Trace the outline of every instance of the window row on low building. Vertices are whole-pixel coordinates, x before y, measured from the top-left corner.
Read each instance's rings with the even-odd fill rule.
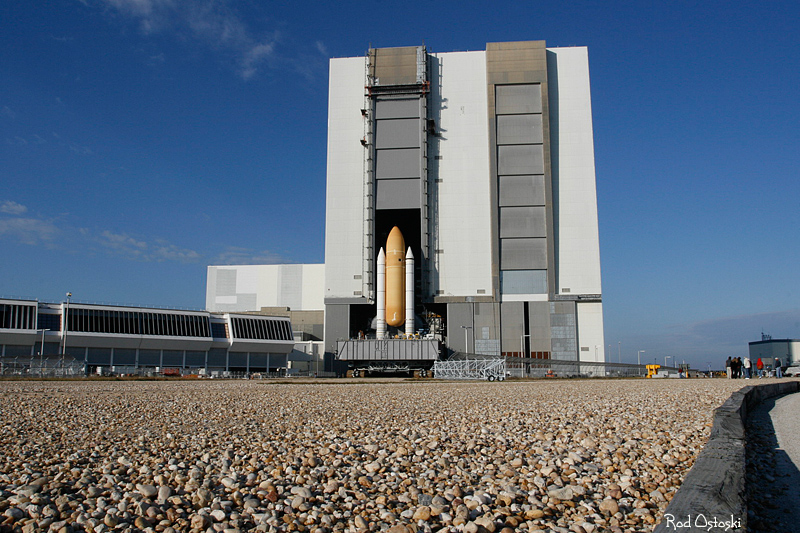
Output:
[[[211,331],[208,315],[201,315],[166,313],[143,311],[134,311],[84,308],[70,306],[66,311],[68,327],[68,331],[74,332],[139,335],[177,336],[184,337],[203,337],[207,338],[211,336]]]
[[[36,325],[37,309],[36,305],[9,303],[0,303],[0,329],[35,329]]]
[[[231,323],[233,330],[233,337],[240,339],[267,340],[266,339],[287,341],[292,340],[292,333],[289,321],[281,320],[255,318],[231,317]]]
[[[202,312],[163,311],[139,308],[110,307],[79,304],[44,304],[34,301],[0,300],[0,330],[19,333],[44,330],[52,332],[101,334],[106,335],[178,337],[198,339],[226,339],[282,341],[291,341],[293,337],[290,321],[281,317],[218,315]]]

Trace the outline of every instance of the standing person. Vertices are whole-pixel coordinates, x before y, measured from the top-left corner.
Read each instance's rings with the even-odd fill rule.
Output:
[[[760,356],[757,360],[756,366],[757,370],[758,377],[761,378],[763,374],[764,363],[763,362]]]
[[[743,361],[744,371],[744,378],[746,379],[750,379],[751,375],[751,362],[749,357],[747,356],[746,355]]]
[[[742,368],[741,358],[737,357],[735,358],[734,358],[732,362],[733,378],[737,379],[741,378],[741,366]]]
[[[777,378],[781,378],[782,376],[782,363],[780,358],[776,357],[775,360],[775,377]]]
[[[726,370],[727,378],[730,379],[732,378],[732,360],[730,356],[729,356],[726,361],[725,366],[726,366]]]

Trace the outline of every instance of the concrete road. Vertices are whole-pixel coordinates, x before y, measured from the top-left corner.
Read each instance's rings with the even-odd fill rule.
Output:
[[[748,420],[748,468],[747,475],[749,517],[748,531],[796,531],[800,524],[800,392],[765,401],[751,413]]]

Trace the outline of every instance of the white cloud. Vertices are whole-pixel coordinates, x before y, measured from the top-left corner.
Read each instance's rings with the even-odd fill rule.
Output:
[[[196,251],[179,247],[162,240],[157,240],[152,244],[123,233],[119,234],[107,230],[102,232],[97,240],[102,246],[113,253],[136,260],[148,262],[153,261],[157,262],[174,261],[186,263],[198,261],[201,257]]]
[[[18,217],[28,211],[27,207],[11,200],[0,201],[0,213],[13,216],[0,219],[0,239],[11,239],[27,245],[44,245],[50,248],[62,248],[81,253],[98,252],[98,245],[104,252],[132,260],[148,262],[173,262],[190,263],[199,261],[203,258],[197,251],[172,244],[162,239],[155,239],[151,242],[123,233],[116,233],[108,230],[98,231],[66,224],[58,226],[52,221],[35,218],[24,218]]]
[[[9,219],[0,219],[0,238],[4,238],[9,237],[15,239],[24,244],[35,245],[43,243],[49,243],[53,241],[59,233],[58,228],[50,222],[31,218],[11,218]]]
[[[256,35],[241,16],[237,14],[228,0],[201,0],[182,2],[175,0],[99,0],[100,2],[137,21],[142,31],[145,35],[165,32],[188,33],[196,41],[212,49],[233,55],[236,71],[245,80],[252,78],[263,64],[273,56],[277,35]]]
[[[0,203],[0,212],[8,214],[17,215],[23,214],[27,211],[27,207],[11,200],[7,200]]]
[[[92,155],[93,151],[88,147],[76,144],[77,143],[72,143],[68,146],[71,152],[81,155]]]
[[[190,249],[181,248],[175,245],[167,243],[164,241],[157,241],[155,245],[151,248],[150,259],[156,261],[175,261],[184,263],[188,263],[198,261],[201,257],[199,253]]]
[[[251,249],[239,247],[229,247],[213,259],[211,264],[218,265],[276,264],[282,264],[291,263],[286,258],[277,253],[269,251],[258,251]]]
[[[274,43],[263,43],[254,46],[247,51],[241,61],[241,65],[240,74],[244,80],[249,79],[256,74],[258,65],[273,54]]]
[[[143,241],[139,241],[125,234],[116,234],[106,230],[101,233],[100,240],[101,244],[110,249],[134,256],[139,257],[144,253],[147,248],[147,244]]]

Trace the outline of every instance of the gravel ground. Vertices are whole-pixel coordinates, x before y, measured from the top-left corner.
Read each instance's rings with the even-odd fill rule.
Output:
[[[0,382],[0,531],[108,532],[239,531],[387,531],[391,533],[439,531],[500,532],[541,530],[580,533],[603,531],[651,531],[708,437],[714,409],[743,384],[729,380],[609,380],[513,382],[322,382],[318,384],[286,384],[271,382],[171,381]]]

